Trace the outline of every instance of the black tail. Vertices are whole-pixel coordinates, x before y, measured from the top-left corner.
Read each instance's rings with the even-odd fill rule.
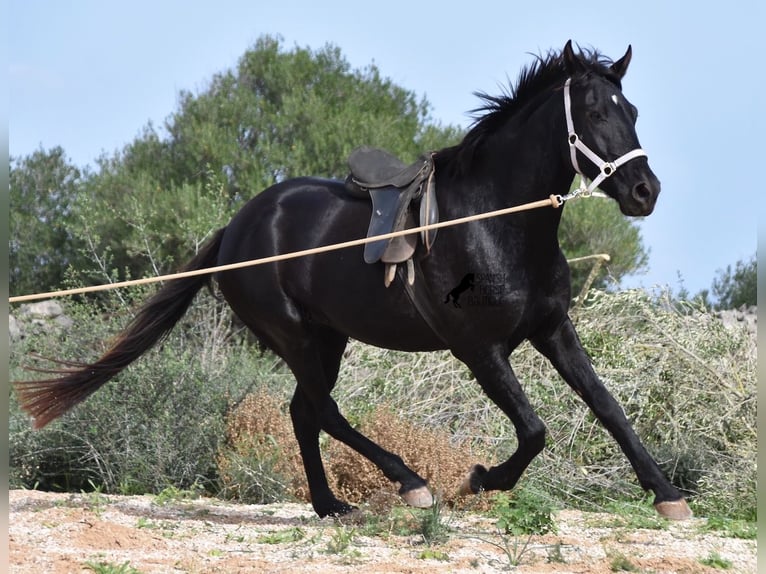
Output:
[[[198,291],[210,281],[210,275],[200,275],[171,281],[146,302],[109,350],[94,363],[79,365],[74,369],[44,370],[63,376],[42,380],[13,382],[21,408],[33,416],[35,429],[43,427],[85,399],[165,337],[185,313]],[[225,228],[219,230],[216,234],[182,270],[187,271],[202,269],[216,265],[218,252]]]

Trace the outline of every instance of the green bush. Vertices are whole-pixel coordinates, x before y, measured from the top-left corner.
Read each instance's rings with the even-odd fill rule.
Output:
[[[88,490],[97,485],[106,492],[134,493],[158,492],[170,484],[183,489],[199,483],[215,491],[218,477],[216,457],[225,440],[227,412],[255,385],[269,385],[274,381],[273,358],[263,357],[247,343],[231,340],[230,315],[206,294],[198,298],[197,306],[166,340],[69,413],[40,431],[32,430],[28,417],[20,411],[14,397],[11,401],[10,424],[10,465],[12,486],[34,487],[58,490]],[[50,363],[35,361],[31,353],[69,360],[93,360],[105,350],[110,339],[128,319],[129,301],[125,306],[111,305],[117,314],[78,304],[67,305],[67,312],[74,320],[74,326],[63,335],[51,332],[28,336],[11,354],[11,379],[41,377],[36,373],[27,373],[20,367],[32,364],[50,367]]]
[[[553,517],[555,509],[549,498],[528,488],[519,487],[514,490],[512,494],[501,492],[493,496],[494,504],[490,512],[497,520],[496,526],[502,533],[514,536],[535,535],[542,535],[556,532],[556,525]]]

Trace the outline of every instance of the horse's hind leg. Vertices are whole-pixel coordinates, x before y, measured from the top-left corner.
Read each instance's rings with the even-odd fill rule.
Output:
[[[319,516],[342,515],[352,510],[351,506],[335,497],[329,487],[321,459],[318,440],[320,428],[335,438],[343,442],[376,464],[388,479],[400,483],[400,494],[408,504],[421,507],[432,505],[432,498],[424,480],[405,465],[401,458],[383,449],[354,429],[341,414],[330,393],[336,382],[346,338],[334,332],[323,332],[296,344],[283,357],[295,375],[298,385],[290,407],[291,416],[296,436],[300,447],[312,499],[312,505]]]
[[[313,506],[319,517],[344,515],[354,508],[348,504],[337,499],[332,492],[329,486],[321,458],[319,446],[319,436],[320,426],[315,411],[299,387],[297,388],[290,405],[290,413],[296,438],[298,442]]]

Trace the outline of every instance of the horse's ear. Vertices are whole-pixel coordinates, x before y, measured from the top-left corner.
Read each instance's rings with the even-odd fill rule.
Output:
[[[632,56],[632,47],[629,45],[625,54],[622,58],[612,64],[611,69],[614,74],[620,79],[624,77],[630,63]]]
[[[565,46],[562,53],[565,66],[569,76],[573,76],[577,73],[585,70],[585,67],[578,56],[575,53],[572,45],[572,41],[570,38]]]

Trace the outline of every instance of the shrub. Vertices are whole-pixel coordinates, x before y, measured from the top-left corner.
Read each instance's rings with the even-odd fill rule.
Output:
[[[460,484],[467,473],[466,461],[474,457],[465,442],[456,442],[448,432],[420,424],[415,424],[394,412],[390,406],[381,404],[365,415],[359,425],[360,432],[387,450],[401,456],[405,463],[428,482],[430,489],[446,502],[454,502]],[[368,501],[378,492],[392,491],[391,484],[376,466],[353,450],[336,440],[332,440],[326,446],[325,453],[328,478],[336,493],[346,500],[356,503]]]
[[[9,448],[10,454],[11,485],[61,490],[88,490],[96,486],[107,492],[137,493],[158,492],[170,484],[184,489],[198,483],[213,491],[217,480],[216,457],[224,441],[227,412],[256,382],[269,385],[273,358],[259,359],[256,352],[245,344],[230,341],[229,317],[211,297],[200,296],[194,310],[166,340],[69,413],[40,431],[32,431],[27,417],[19,409],[14,396],[11,401]],[[34,377],[20,367],[34,361],[30,353],[73,360],[93,360],[106,349],[108,339],[127,321],[130,301],[123,305],[113,302],[108,313],[94,307],[71,303],[67,305],[67,313],[74,319],[74,326],[63,335],[48,330],[29,335],[12,351],[11,378]]]
[[[227,444],[218,459],[223,496],[249,502],[269,502],[287,497],[310,501],[302,463],[287,411],[288,400],[274,399],[261,391],[248,396],[230,415],[227,433]],[[431,487],[449,501],[454,501],[459,484],[466,472],[465,461],[470,458],[470,451],[453,444],[449,434],[411,424],[391,411],[385,404],[363,415],[359,424],[359,431],[383,447],[401,456],[410,467],[426,479]],[[339,441],[322,434],[323,457],[330,486],[339,497],[352,503],[389,500],[394,488],[375,465]]]
[[[230,412],[227,420],[226,445],[221,449],[217,458],[221,496],[249,503],[268,503],[291,497],[309,501],[308,490],[298,447],[287,411],[288,401],[284,398],[278,399],[262,391],[257,391],[246,396],[242,402]]]

